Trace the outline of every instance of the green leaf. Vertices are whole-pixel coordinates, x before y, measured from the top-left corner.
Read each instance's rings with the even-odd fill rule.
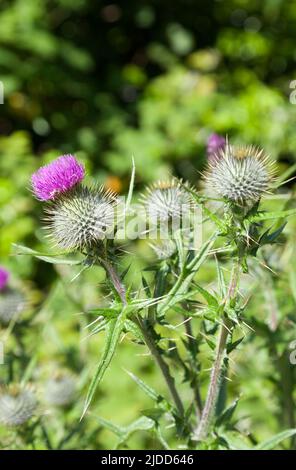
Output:
[[[198,285],[195,285],[195,286],[197,290],[204,298],[208,304],[208,305],[212,307],[217,308],[219,305],[218,301],[216,299],[210,292]]]
[[[144,416],[143,416],[138,419],[125,428],[129,437],[131,433],[133,433],[137,431],[142,431],[149,430],[153,428],[155,424],[153,420],[151,418]]]
[[[158,298],[164,295],[166,288],[167,282],[167,277],[169,272],[169,268],[167,264],[165,263],[160,266],[159,270],[157,270],[155,277],[155,283],[154,298]]]
[[[229,354],[238,347],[238,345],[242,342],[245,337],[243,335],[242,337],[232,343],[228,344],[227,347],[227,353]]]
[[[94,314],[98,316],[102,316],[108,318],[113,318],[117,317],[120,313],[122,309],[122,304],[115,305],[117,306],[107,308],[103,307],[94,309],[87,311],[88,314]]]
[[[217,270],[218,284],[221,298],[225,298],[227,291],[224,275],[219,263],[218,259],[216,257],[216,268]]]
[[[296,429],[289,429],[275,435],[269,439],[259,444],[252,449],[257,450],[269,450],[273,449],[280,443],[284,440],[295,435],[296,433]]]
[[[260,246],[267,244],[271,244],[275,242],[276,240],[280,235],[283,231],[287,223],[288,222],[285,222],[276,230],[274,232],[270,233],[270,228],[265,232],[263,234],[260,238],[259,243]]]
[[[133,194],[134,185],[135,179],[135,162],[133,157],[132,160],[132,170],[130,182],[128,194],[126,202],[125,210],[128,214],[130,207]]]
[[[109,430],[113,433],[118,437],[119,437],[120,441],[117,446],[125,442],[130,436],[132,434],[138,431],[145,431],[153,429],[155,426],[155,422],[148,417],[142,416],[133,422],[129,425],[125,427],[116,425],[110,421],[100,417],[96,417],[97,421],[104,427]]]
[[[202,205],[204,213],[205,213],[210,220],[219,228],[222,233],[225,233],[227,230],[227,225],[218,217],[204,205],[204,201],[209,198],[204,197],[199,195],[193,190],[185,184],[183,184],[182,187],[191,194],[196,201],[197,202]]]
[[[276,219],[296,215],[296,209],[291,209],[287,210],[274,212],[260,212],[253,216],[252,216],[248,219],[250,223],[260,222],[266,220]]]
[[[126,309],[124,308],[119,316],[115,319],[110,320],[106,327],[107,335],[106,341],[103,353],[94,376],[89,387],[86,398],[83,413],[81,419],[82,419],[89,407],[95,393],[96,389],[103,377],[111,362],[115,353],[116,349],[120,339],[126,317]]]
[[[151,398],[154,402],[158,403],[162,403],[165,404],[166,409],[169,410],[170,408],[170,404],[166,401],[164,397],[162,396],[152,388],[139,378],[131,372],[126,370],[127,374],[131,377],[144,392],[147,396]]]
[[[121,439],[123,439],[126,433],[125,430],[125,428],[117,425],[110,421],[100,417],[96,417],[96,420],[104,427],[109,430]]]
[[[289,276],[290,286],[293,298],[294,298],[294,302],[296,303],[296,272],[295,268],[294,270],[292,269]]]
[[[91,336],[95,334],[97,334],[102,331],[105,330],[110,320],[104,319],[98,324],[100,325],[95,326],[91,333]]]
[[[82,264],[83,261],[79,260],[75,260],[69,259],[58,258],[59,254],[55,255],[51,255],[50,253],[41,253],[37,251],[21,245],[15,244],[13,244],[14,252],[15,255],[26,255],[33,256],[39,259],[52,264],[76,265]],[[65,253],[61,253],[61,256],[66,254]]]
[[[237,406],[239,399],[238,397],[227,409],[223,411],[223,413],[219,416],[218,417],[216,421],[216,426],[220,426],[229,423],[237,407]]]
[[[150,299],[152,297],[151,293],[150,288],[144,276],[142,274],[142,282],[145,292]]]
[[[205,242],[196,255],[192,261],[185,267],[174,285],[165,297],[163,301],[159,303],[158,308],[158,314],[163,314],[177,303],[181,301],[184,295],[186,299],[186,294],[194,276],[208,256],[210,250],[215,242],[216,238],[218,237],[218,233],[216,232]]]
[[[137,325],[136,323],[135,323],[131,320],[127,319],[124,324],[124,329],[128,332],[132,334],[139,342],[144,343],[144,338],[140,329]]]

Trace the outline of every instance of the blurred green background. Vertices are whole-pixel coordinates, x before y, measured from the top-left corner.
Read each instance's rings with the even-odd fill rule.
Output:
[[[84,163],[90,176],[123,195],[128,189],[132,156],[136,163],[136,190],[141,190],[147,183],[174,174],[197,184],[206,159],[206,140],[212,132],[229,135],[232,142],[251,143],[263,146],[278,162],[282,172],[296,161],[296,107],[293,103],[291,83],[296,77],[296,2],[281,0],[232,0],[224,1],[168,0],[111,2],[88,0],[2,0],[0,7],[0,76],[4,89],[4,103],[0,107],[0,263],[10,269],[16,282],[31,284],[39,311],[28,315],[25,338],[27,359],[36,355],[36,380],[42,379],[43,369],[65,366],[87,379],[100,353],[102,340],[99,336],[80,342],[81,336],[86,336],[84,316],[75,314],[104,301],[105,290],[97,288],[104,275],[100,269],[84,274],[78,298],[77,285],[70,283],[74,269],[62,269],[63,285],[56,269],[30,257],[9,257],[12,243],[19,243],[45,251],[46,245],[40,226],[41,204],[34,201],[29,189],[30,174],[37,168],[62,153],[73,153]],[[96,426],[96,414],[125,425],[139,416],[141,410],[152,406],[122,368],[131,370],[161,390],[162,385],[151,359],[143,355],[143,349],[123,341],[112,368],[102,384],[92,415],[85,420],[88,436]],[[250,350],[247,364],[240,365],[244,391],[251,398],[243,410],[260,438],[268,437],[271,428],[274,433],[292,424],[286,417],[280,429],[274,417],[277,412],[277,403],[268,351],[262,347],[262,364],[254,360],[254,351],[261,351],[260,338],[246,345]],[[66,444],[71,448],[111,448],[116,440],[111,432],[101,429],[81,443],[76,436]],[[129,249],[138,254],[133,272],[138,273],[152,253],[139,242]],[[65,418],[49,417],[62,436],[65,421],[78,418],[84,394],[82,390],[76,408]],[[130,444],[137,448],[150,448],[157,444],[144,433],[136,433]],[[19,355],[17,341],[11,337],[12,358]],[[289,233],[293,243],[295,226]],[[4,378],[6,366],[0,366]],[[37,334],[42,341],[32,341]]]

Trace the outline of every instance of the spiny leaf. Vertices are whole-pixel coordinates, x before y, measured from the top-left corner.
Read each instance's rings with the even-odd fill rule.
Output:
[[[142,416],[133,422],[129,425],[125,427],[117,425],[110,421],[100,417],[96,417],[97,421],[104,427],[109,430],[117,436],[120,440],[119,445],[125,442],[129,438],[132,433],[139,431],[145,431],[153,429],[155,426],[155,422],[148,417]]]
[[[98,316],[102,316],[108,318],[114,318],[118,316],[122,309],[122,305],[119,304],[112,307],[103,307],[94,309],[87,311],[87,313],[92,314],[94,314]]]
[[[135,162],[133,156],[132,158],[132,170],[130,182],[128,194],[125,207],[126,213],[128,213],[130,208],[132,198],[133,194],[134,185],[135,179]]]
[[[218,217],[204,205],[204,201],[209,198],[207,198],[203,196],[198,195],[196,192],[186,185],[181,186],[191,194],[196,201],[197,202],[202,205],[203,209],[204,212],[207,216],[220,230],[223,234],[226,230],[227,232],[227,227],[225,223],[221,221],[222,220]]]
[[[218,281],[218,284],[220,292],[221,298],[225,298],[227,290],[223,272],[219,263],[218,259],[216,257],[216,265]]]
[[[227,353],[229,354],[238,347],[239,344],[243,341],[244,337],[244,336],[240,338],[232,343],[228,344],[227,347]]]
[[[289,276],[290,286],[294,300],[295,304],[296,302],[296,270],[294,269],[292,269]]]
[[[125,330],[133,335],[139,342],[144,343],[144,338],[140,329],[132,320],[127,319],[124,324],[124,326]]]
[[[286,210],[274,212],[260,212],[255,215],[250,217],[248,220],[252,223],[258,222],[266,220],[276,219],[296,215],[296,209],[288,209],[290,210]]]
[[[186,293],[191,282],[196,273],[199,269],[207,257],[211,248],[215,241],[218,236],[218,233],[214,233],[203,245],[192,261],[186,266],[180,275],[175,284],[169,292],[164,299],[158,306],[158,314],[163,314],[169,309],[182,300],[182,295],[186,297]]]
[[[81,420],[89,408],[89,407],[95,393],[96,389],[98,385],[102,379],[112,360],[119,342],[121,333],[123,328],[126,317],[126,309],[124,308],[119,316],[115,319],[111,319],[106,327],[107,332],[107,336],[105,345],[103,353],[94,376],[89,387],[86,398],[83,412]]]
[[[275,435],[254,447],[254,450],[271,450],[273,449],[280,443],[284,440],[295,435],[296,433],[296,429],[289,429]]]
[[[105,330],[108,324],[109,320],[105,319],[104,319],[98,324],[100,325],[98,325],[92,330],[91,335],[97,334],[102,331]]]
[[[161,403],[165,404],[167,409],[171,408],[170,407],[169,403],[157,392],[143,381],[134,374],[131,372],[126,370],[127,374],[131,377],[144,392],[144,393],[157,403]]]
[[[117,425],[110,421],[100,417],[96,417],[96,420],[104,427],[109,430],[121,439],[124,438],[125,434],[126,434],[125,429],[126,428]]]
[[[274,232],[270,233],[270,228],[265,232],[263,234],[260,238],[259,243],[261,246],[266,244],[270,244],[276,241],[276,240],[280,235],[283,231],[287,223],[288,222],[285,222],[276,230]]]
[[[216,426],[220,426],[229,423],[236,409],[239,399],[238,397],[220,416],[219,415],[216,421]]]
[[[150,288],[144,276],[142,274],[142,282],[145,292],[150,299],[152,297],[151,294]]]
[[[200,294],[202,295],[210,307],[218,307],[219,304],[218,303],[217,299],[208,291],[200,286],[196,284],[195,287]]]
[[[128,436],[132,433],[137,431],[141,431],[148,430],[153,428],[155,424],[154,421],[146,416],[143,416],[141,417],[126,427],[126,429]]]
[[[49,253],[41,253],[37,251],[21,245],[15,244],[12,245],[15,251],[14,254],[19,255],[26,255],[33,256],[39,259],[52,264],[78,265],[83,263],[83,261],[79,260],[74,260],[68,259],[58,258],[59,255],[52,255]],[[61,253],[61,256],[66,254],[65,253]]]

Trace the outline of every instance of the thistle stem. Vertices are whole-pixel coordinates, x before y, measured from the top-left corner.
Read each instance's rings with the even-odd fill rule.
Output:
[[[142,318],[138,317],[137,322],[141,330],[145,340],[145,342],[161,371],[169,390],[180,416],[184,416],[184,408],[180,397],[175,384],[174,378],[171,376],[169,368],[167,364],[164,360],[157,345],[155,344],[154,340],[151,335],[148,328]]]
[[[124,306],[127,306],[126,290],[118,274],[115,269],[109,261],[105,259],[101,259],[101,263],[102,263],[108,275],[111,282],[119,296]]]
[[[180,397],[177,391],[173,377],[171,376],[169,368],[167,364],[164,360],[148,328],[142,318],[138,316],[136,320],[138,325],[141,330],[146,344],[152,355],[159,367],[161,371],[169,390],[172,397],[180,415],[183,416],[184,414],[184,408]],[[124,306],[128,305],[127,304],[126,290],[118,274],[115,269],[109,261],[104,258],[101,261],[114,287],[121,299]]]
[[[211,372],[210,381],[205,404],[202,413],[200,421],[194,433],[194,440],[201,441],[207,437],[212,417],[214,413],[220,388],[222,371],[223,367],[223,362],[225,354],[227,339],[230,332],[230,322],[224,314],[221,327],[216,351],[216,355]],[[231,278],[227,294],[224,300],[225,305],[236,298],[236,295],[240,271],[240,264],[239,259],[233,266]]]

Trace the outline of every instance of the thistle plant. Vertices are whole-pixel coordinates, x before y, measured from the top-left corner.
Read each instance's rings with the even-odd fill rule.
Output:
[[[139,286],[134,279],[128,282],[127,271],[120,270],[119,244],[115,237],[118,227],[118,196],[103,188],[89,187],[83,180],[85,176],[83,166],[71,155],[63,156],[37,171],[32,177],[32,189],[37,198],[45,203],[45,228],[53,244],[63,251],[54,255],[30,251],[33,255],[52,263],[82,264],[82,268],[78,275],[83,276],[83,271],[97,265],[105,269],[109,304],[91,309],[87,314],[96,318],[88,325],[94,335],[105,330],[106,343],[88,389],[83,412],[84,417],[95,397],[95,392],[109,367],[122,337],[127,333],[139,347],[145,345],[159,370],[168,391],[166,397],[154,390],[140,378],[129,372],[131,377],[154,402],[156,408],[141,418],[141,426],[157,435],[161,446],[169,448],[163,432],[166,419],[173,423],[175,435],[181,444],[188,448],[231,448],[225,426],[233,432],[239,432],[230,421],[237,403],[229,410],[223,402],[230,355],[242,341],[236,337],[245,333],[247,301],[241,294],[241,280],[248,272],[250,264],[261,262],[260,256],[262,245],[275,244],[285,228],[284,222],[273,231],[267,224],[295,215],[295,209],[284,209],[274,213],[261,209],[261,203],[281,183],[276,178],[275,164],[265,152],[252,146],[234,146],[221,136],[213,135],[208,142],[208,166],[203,176],[209,196],[176,179],[156,183],[148,188],[140,198],[141,209],[135,217],[143,217],[143,213],[159,228],[157,240],[148,240],[151,231],[147,230],[147,238],[156,259],[142,274],[142,282]],[[66,376],[49,379],[46,390],[47,401],[61,406],[70,400],[75,384]],[[133,194],[134,173],[133,169],[127,201],[119,218],[128,217]],[[210,374],[201,357],[201,349],[210,348],[207,359],[212,361]],[[200,271],[209,269],[212,279],[210,286],[201,281]],[[196,245],[194,235],[198,229],[203,233],[203,242]],[[186,399],[182,394],[179,386],[180,374],[187,389]],[[191,215],[197,210],[203,212],[204,224]],[[68,254],[80,252],[79,258],[69,259]],[[114,430],[114,424],[102,420],[102,424]],[[119,431],[124,443],[129,431]],[[187,224],[175,224],[176,220],[184,222],[184,216]],[[140,424],[136,422],[131,425],[136,429]],[[168,228],[164,236],[163,227]],[[146,271],[151,274],[146,279]]]

